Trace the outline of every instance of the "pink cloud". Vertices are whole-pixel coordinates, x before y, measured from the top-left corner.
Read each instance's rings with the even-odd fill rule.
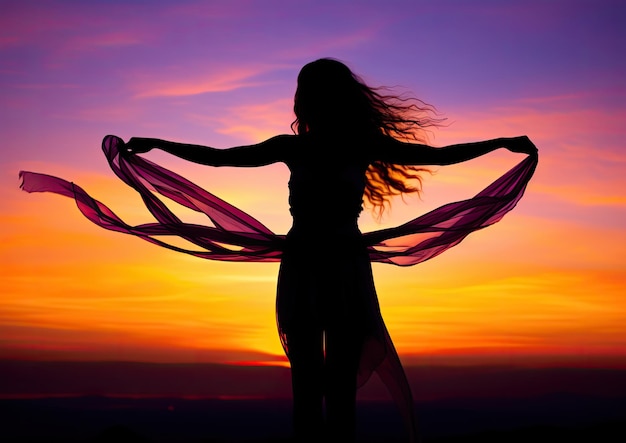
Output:
[[[281,57],[291,59],[302,59],[302,54],[307,54],[309,59],[305,61],[313,61],[315,58],[328,57],[346,50],[361,46],[375,40],[383,26],[379,24],[348,31],[342,34],[329,36],[319,35],[314,39],[307,40],[302,45],[298,45],[292,48],[282,50],[278,52]]]
[[[69,52],[91,50],[98,48],[116,48],[126,46],[138,45],[144,43],[148,40],[148,34],[137,30],[131,31],[118,31],[106,32],[90,35],[81,35],[66,41],[62,46],[62,51]]]
[[[96,106],[73,110],[64,116],[73,120],[87,121],[101,123],[124,123],[138,121],[142,113],[142,109],[134,103],[122,102],[124,103],[103,103]]]
[[[189,2],[177,2],[167,6],[165,13],[169,16],[176,16],[191,19],[199,19],[197,18],[218,20],[220,19],[240,17],[246,10],[249,13],[254,10],[255,3],[250,1],[241,1],[237,2],[229,1],[215,2],[195,1]]]
[[[621,190],[626,186],[626,179],[622,173],[626,164],[626,152],[622,150],[621,141],[624,134],[623,123],[626,119],[626,111],[617,111],[590,107],[572,106],[572,97],[579,103],[579,96],[541,97],[527,100],[519,106],[499,107],[479,112],[461,110],[459,118],[450,127],[437,132],[440,145],[505,136],[528,135],[539,148],[540,162],[536,176],[531,185],[533,192],[545,194],[557,199],[581,205],[625,206],[626,200]]]
[[[293,103],[292,99],[281,99],[272,102],[233,107],[223,116],[216,119],[223,127],[216,129],[218,133],[238,136],[252,143],[258,142],[275,135],[288,132],[289,125],[294,118],[292,110]]]
[[[55,2],[38,2],[37,5],[22,4],[2,12],[5,14],[0,34],[0,47],[31,46],[45,48],[44,56],[50,63],[55,64],[58,57],[76,56],[77,52],[92,51],[96,49],[116,48],[148,42],[159,35],[154,26],[148,21],[142,20],[141,9],[136,6],[119,5],[113,6],[93,4],[77,6]]]
[[[5,48],[16,45],[19,41],[18,37],[12,36],[1,36],[0,39],[0,48]]]
[[[220,68],[216,67],[202,69],[203,73],[196,73],[192,67],[187,67],[182,71],[175,67],[168,70],[169,72],[159,78],[148,78],[151,74],[141,73],[136,73],[131,76],[133,83],[130,88],[135,91],[134,98],[192,96],[207,93],[231,91],[242,88],[261,85],[261,81],[253,79],[259,75],[277,68],[268,64],[267,66],[258,65],[257,66],[227,67]]]

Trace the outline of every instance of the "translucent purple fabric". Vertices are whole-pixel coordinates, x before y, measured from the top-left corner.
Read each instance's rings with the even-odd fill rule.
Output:
[[[280,261],[284,235],[275,234],[256,219],[177,174],[139,156],[121,156],[119,150],[124,141],[114,136],[106,136],[103,141],[103,150],[112,169],[121,180],[138,191],[157,222],[132,226],[127,224],[105,205],[93,198],[77,185],[57,177],[21,170],[22,190],[29,192],[50,192],[74,198],[80,211],[90,220],[103,228],[134,235],[158,245],[206,259],[231,261],[266,262]],[[514,207],[523,194],[537,164],[537,156],[529,156],[473,198],[445,205],[397,227],[365,233],[363,237],[369,248],[371,261],[391,263],[402,266],[413,265],[432,258],[458,243],[470,233],[495,223]],[[195,211],[203,213],[209,218],[213,227],[182,222],[155,194],[159,194]],[[196,245],[198,249],[186,249],[157,238],[163,236],[173,236],[182,238]]]
[[[146,206],[157,221],[135,226],[128,225],[106,206],[90,196],[80,187],[63,179],[33,172],[20,172],[23,190],[30,192],[51,192],[73,198],[85,217],[103,228],[134,235],[157,245],[203,258],[216,260],[258,262],[280,262],[285,243],[285,236],[275,234],[254,218],[180,176],[142,157],[119,155],[124,142],[116,136],[106,136],[103,141],[103,150],[112,169],[121,180],[139,192]],[[460,242],[470,233],[495,223],[514,207],[522,196],[537,164],[537,155],[529,156],[474,197],[470,199],[447,204],[395,228],[379,230],[363,234],[363,239],[368,249],[370,261],[390,263],[402,266],[413,265],[432,258]],[[361,353],[358,380],[359,387],[368,380],[373,371],[377,372],[389,390],[406,421],[410,436],[413,441],[416,432],[411,391],[397,354],[379,312],[373,280],[363,291],[376,315],[373,327],[377,332],[366,338]],[[184,223],[167,207],[158,194],[208,217],[212,226]],[[181,238],[195,245],[196,249],[188,249],[169,243],[164,239],[171,236]],[[338,245],[318,245],[330,254],[340,254]],[[363,272],[363,276],[371,279],[371,270]]]

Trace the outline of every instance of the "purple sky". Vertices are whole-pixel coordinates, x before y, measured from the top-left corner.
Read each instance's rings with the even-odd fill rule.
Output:
[[[553,99],[553,106],[566,105],[582,108],[622,109],[625,43],[623,25],[626,7],[620,2],[598,1],[438,1],[330,1],[290,2],[286,1],[134,2],[29,1],[4,3],[0,39],[0,78],[3,106],[0,113],[5,141],[27,147],[9,151],[9,160],[52,160],[57,150],[40,145],[39,132],[54,145],[65,139],[69,155],[81,155],[67,139],[82,134],[116,132],[122,135],[178,136],[226,144],[239,141],[241,137],[215,137],[221,123],[194,121],[191,115],[174,117],[183,113],[210,115],[260,103],[284,102],[284,111],[288,118],[297,71],[304,63],[326,55],[344,60],[374,84],[400,85],[432,103],[453,120],[460,111],[477,111],[527,100]],[[187,92],[176,90],[166,97],[155,91],[182,83],[189,86]],[[79,165],[86,158],[75,158]]]

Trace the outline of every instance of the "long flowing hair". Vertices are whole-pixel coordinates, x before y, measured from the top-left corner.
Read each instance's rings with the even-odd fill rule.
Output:
[[[294,100],[294,112],[297,119],[291,124],[293,132],[300,134],[319,132],[337,134],[343,133],[356,134],[360,137],[376,137],[382,134],[399,140],[425,143],[428,139],[428,128],[440,126],[443,119],[437,117],[436,108],[415,98],[396,95],[388,88],[369,86],[343,63],[334,59],[324,58],[305,65],[298,75],[298,85]],[[414,193],[420,194],[422,187],[422,173],[431,172],[428,168],[406,165],[401,165],[380,161],[373,161],[366,170],[366,184],[364,194],[364,202],[370,205],[375,216],[380,218],[390,204],[392,196]]]

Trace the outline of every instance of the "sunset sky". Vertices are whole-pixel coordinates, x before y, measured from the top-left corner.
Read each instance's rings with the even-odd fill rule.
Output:
[[[104,135],[153,137],[223,147],[253,143],[290,130],[296,75],[303,64],[321,57],[340,58],[372,85],[393,86],[436,106],[447,125],[432,132],[430,141],[434,146],[527,134],[539,148],[539,167],[518,207],[496,225],[471,235],[463,243],[429,262],[404,268],[375,263],[374,270],[383,315],[403,362],[418,365],[436,361],[573,362],[578,365],[626,365],[626,56],[626,6],[622,1],[538,0],[510,1],[367,1],[0,1],[0,132],[2,139],[0,171],[0,359],[83,360],[125,360],[155,362],[285,362],[275,326],[274,304],[277,264],[208,262],[157,247],[141,240],[98,228],[82,217],[71,200],[50,194],[27,194],[19,190],[18,170],[41,172],[73,180],[131,224],[152,221],[138,195],[113,176],[99,146]],[[257,218],[278,234],[290,229],[287,195],[288,169],[282,164],[256,169],[212,168],[193,165],[156,151],[146,156],[182,174]],[[524,158],[502,150],[463,165],[440,167],[425,178],[423,197],[395,201],[392,211],[379,225],[365,212],[360,220],[363,231],[396,225],[444,203],[471,197]],[[198,216],[182,212],[184,219],[204,223]],[[333,216],[320,209],[320,218]]]

